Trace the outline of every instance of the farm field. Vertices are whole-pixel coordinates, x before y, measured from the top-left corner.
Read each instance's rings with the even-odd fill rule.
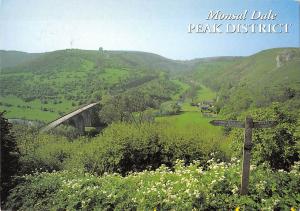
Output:
[[[210,134],[221,135],[222,133],[221,128],[215,127],[208,123],[217,116],[210,117],[204,116],[200,111],[202,110],[197,106],[190,106],[191,99],[186,97],[183,103],[182,101],[180,113],[173,115],[165,116],[156,118],[156,121],[160,122],[164,124],[172,125],[172,127],[177,127],[175,128],[179,130],[186,131],[190,129],[190,128],[197,127],[201,130],[205,131]],[[201,89],[197,93],[196,99],[199,103],[206,100],[214,100],[216,95],[212,90],[208,88],[201,84]],[[182,87],[184,87],[183,91],[187,91],[189,87],[187,83],[183,83]]]
[[[37,121],[49,122],[57,118],[61,115],[74,109],[71,101],[63,101],[59,103],[47,102],[47,104],[42,104],[39,100],[35,100],[28,102],[23,101],[22,99],[15,96],[7,96],[5,97],[0,97],[0,102],[5,102],[0,107],[0,109],[6,111],[7,118],[16,119],[32,120]]]

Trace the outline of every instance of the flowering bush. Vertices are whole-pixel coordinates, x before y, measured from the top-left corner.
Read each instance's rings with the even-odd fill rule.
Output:
[[[124,177],[118,174],[108,174],[98,177],[88,173],[63,171],[48,173],[46,172],[23,176],[22,181],[17,187],[13,189],[6,205],[7,208],[14,208],[22,210],[37,210],[62,209],[73,210],[77,209],[88,210],[155,210],[174,210],[233,209],[237,207],[256,209],[281,209],[286,210],[292,207],[299,208],[300,204],[300,163],[295,163],[291,172],[287,172],[283,170],[272,171],[269,167],[264,165],[256,166],[251,166],[251,173],[249,190],[249,195],[245,196],[239,196],[240,174],[240,164],[239,160],[233,159],[230,163],[217,162],[212,159],[208,161],[208,166],[206,170],[202,169],[198,161],[194,161],[191,165],[185,166],[183,161],[177,160],[175,167],[172,170],[163,165],[154,171],[145,171],[137,173],[131,173]]]

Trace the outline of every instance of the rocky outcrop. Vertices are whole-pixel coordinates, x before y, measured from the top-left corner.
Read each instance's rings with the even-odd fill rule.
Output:
[[[283,52],[278,55],[277,54],[276,61],[277,68],[279,68],[285,64],[287,62],[293,59],[295,55],[295,53],[293,51],[285,50]]]

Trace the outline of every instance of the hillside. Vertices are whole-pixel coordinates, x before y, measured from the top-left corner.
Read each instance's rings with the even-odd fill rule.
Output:
[[[260,209],[291,210],[298,206],[300,189],[299,172],[300,136],[299,113],[299,49],[274,49],[263,51],[248,57],[223,57],[196,59],[189,61],[175,61],[153,54],[138,52],[110,51],[89,51],[72,49],[45,53],[31,60],[12,66],[3,68],[0,77],[1,90],[0,101],[0,110],[7,110],[6,114],[0,113],[0,117],[7,144],[2,145],[11,147],[9,156],[5,161],[6,169],[13,167],[19,171],[15,174],[22,176],[15,186],[7,183],[5,195],[5,208],[17,210],[77,209],[96,210],[207,210]],[[251,149],[251,170],[248,194],[241,196],[239,192],[244,144],[244,130],[240,128],[215,127],[209,123],[213,119],[243,119],[247,115],[251,115],[255,121],[273,120],[278,123],[276,127],[253,130]],[[94,101],[100,101],[99,110],[95,111],[92,127],[85,127],[85,134],[78,134],[78,129],[71,126],[63,125],[45,133],[27,124],[13,124],[12,130],[6,118],[16,118],[15,122],[28,122],[19,119],[39,120],[46,123],[82,105]],[[11,162],[17,154],[20,160],[16,164]]]
[[[150,96],[160,95],[161,102],[179,97],[181,92],[185,90],[185,95],[198,94],[196,101],[200,101],[201,85],[208,87],[217,93],[217,108],[224,113],[239,113],[249,108],[267,106],[272,102],[281,102],[292,109],[299,109],[300,73],[299,69],[300,63],[300,50],[296,48],[282,48],[266,50],[247,57],[217,57],[197,59],[186,61],[176,61],[151,53],[128,51],[97,51],[73,49],[62,50],[38,54],[32,54],[19,52],[1,51],[2,68],[0,78],[1,89],[0,100],[0,110],[7,110],[8,118],[36,119],[46,121],[50,121],[84,104],[95,101],[99,101],[104,95],[114,95],[132,90],[143,90],[148,93],[153,92]],[[166,89],[172,90],[171,92],[161,93]]]
[[[171,72],[181,71],[189,67],[182,62],[170,60],[154,54],[141,52],[115,51],[92,51],[72,49],[68,49],[40,54],[39,57],[35,54],[14,53],[10,52],[2,51],[1,56],[3,60],[9,58],[2,69],[0,78],[1,90],[0,100],[1,104],[1,109],[8,111],[7,116],[10,118],[34,119],[46,121],[50,121],[79,106],[94,101],[99,101],[105,95],[113,95],[142,86],[155,86],[153,93],[160,88],[158,86],[167,86],[171,84],[176,85],[169,81],[168,76]],[[167,83],[155,83],[159,80],[163,80]],[[19,60],[20,56],[24,56],[24,59]],[[157,95],[163,95],[162,92]],[[12,61],[15,61],[14,66]]]
[[[296,48],[281,48],[279,49],[272,49],[263,51],[248,57],[227,59],[222,58],[213,62],[209,61],[203,61],[198,63],[194,71],[190,73],[189,77],[200,81],[217,92],[218,92],[218,107],[225,113],[240,112],[250,108],[267,106],[272,102],[280,102],[285,104],[292,109],[300,109],[299,97],[300,87],[300,50]]]
[[[3,68],[15,66],[19,64],[20,64],[31,61],[36,58],[43,54],[39,53],[30,53],[15,51],[8,51],[0,50],[0,67]]]

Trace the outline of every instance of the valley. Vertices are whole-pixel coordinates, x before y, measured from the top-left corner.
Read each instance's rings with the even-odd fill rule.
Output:
[[[224,104],[225,99],[233,100],[237,97],[242,102],[229,110],[244,110],[251,106],[264,106],[275,100],[285,101],[285,95],[299,92],[298,86],[299,80],[297,76],[299,72],[296,68],[299,64],[299,51],[295,49],[275,49],[259,53],[248,58],[236,57],[223,57],[212,59],[201,59],[182,62],[174,61],[152,54],[132,52],[88,51],[70,49],[63,51],[59,51],[42,54],[25,54],[24,58],[18,60],[21,64],[11,65],[14,55],[20,57],[21,53],[1,51],[1,56],[7,59],[7,64],[3,61],[2,73],[0,77],[1,85],[0,106],[1,110],[6,110],[7,118],[17,118],[42,121],[46,123],[55,119],[85,104],[98,101],[105,95],[114,95],[130,90],[139,89],[160,80],[164,80],[173,85],[172,95],[166,97],[175,101],[179,99],[181,93],[191,88],[191,83],[185,82],[196,80],[196,86],[206,85],[205,89],[195,90],[198,92],[196,101],[217,99],[215,94],[211,94],[205,90],[209,87],[218,93],[218,104]],[[276,55],[280,56],[287,54],[292,58],[285,67],[276,67]],[[224,108],[233,107],[234,103],[228,102]],[[238,90],[231,92],[232,87],[238,87]],[[243,96],[235,96],[239,93],[243,94]]]
[[[299,206],[299,202],[300,106],[300,50],[296,48],[278,48],[262,51],[246,57],[216,57],[195,59],[186,61],[171,60],[151,53],[128,51],[107,51],[102,49],[97,51],[69,49],[37,54],[19,52],[1,51],[0,98],[1,131],[12,156],[5,164],[7,169],[13,169],[19,180],[11,186],[7,185],[5,207],[21,210],[170,210],[232,210],[238,207],[253,209],[270,209],[284,210]],[[245,121],[246,116],[250,116],[256,121],[276,121],[276,127],[253,130],[253,140],[249,192],[246,196],[239,193],[241,167],[244,145],[244,132],[242,128],[216,127],[209,123],[214,119]],[[92,114],[94,125],[88,126],[81,134],[73,124],[61,125],[49,131],[40,131],[43,127],[58,118],[78,109],[97,102],[99,105]]]

